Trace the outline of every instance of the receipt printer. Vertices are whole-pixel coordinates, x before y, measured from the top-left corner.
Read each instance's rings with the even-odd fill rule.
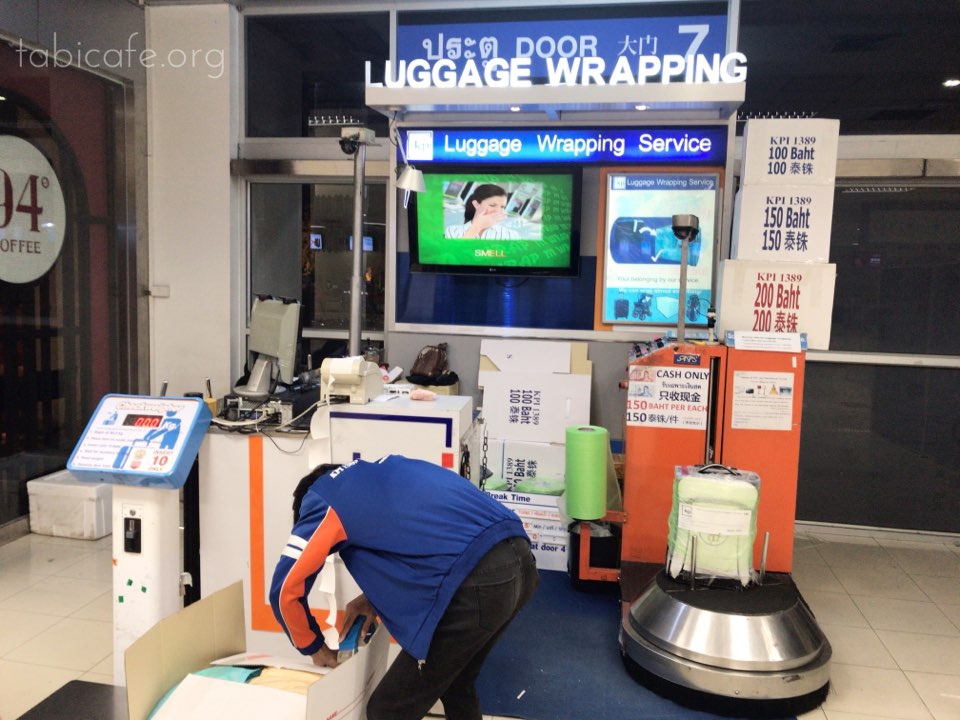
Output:
[[[320,402],[345,400],[352,404],[365,404],[382,393],[384,385],[380,369],[377,365],[358,356],[340,358],[327,358],[322,361],[320,375]]]

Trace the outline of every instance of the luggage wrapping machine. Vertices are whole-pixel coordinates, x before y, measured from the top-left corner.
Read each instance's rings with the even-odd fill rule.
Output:
[[[685,343],[683,312],[678,319],[678,341],[630,362],[625,437],[624,509],[607,517],[622,524],[620,576],[623,616],[618,640],[625,664],[642,682],[683,702],[754,714],[799,713],[823,703],[828,688],[831,647],[791,578],[805,357],[803,350],[793,352],[748,350],[715,343]],[[665,568],[675,466],[715,464],[752,471],[760,475],[757,528],[753,568],[759,568],[756,581],[748,585],[698,582],[696,570],[673,577]],[[674,215],[674,231],[682,242],[679,308],[685,307],[687,244],[699,226],[696,216]],[[589,538],[581,539],[580,571],[589,575]],[[711,537],[700,532],[692,546],[695,555],[697,542],[711,542]],[[594,579],[611,579],[595,573]]]
[[[747,351],[721,345],[680,344],[663,348],[634,362],[630,367],[631,378],[651,377],[655,390],[666,383],[658,376],[707,374],[702,428],[679,425],[659,421],[631,422],[627,425],[621,564],[621,590],[625,610],[619,641],[626,663],[644,674],[689,691],[747,701],[800,708],[819,705],[826,695],[831,648],[791,578],[804,361],[803,353]],[[761,477],[753,568],[760,568],[758,580],[745,587],[733,583],[708,585],[684,574],[675,579],[664,568],[675,465],[715,463],[756,472]],[[688,408],[678,416],[692,423],[697,410]],[[710,537],[697,536],[697,543],[710,542]]]

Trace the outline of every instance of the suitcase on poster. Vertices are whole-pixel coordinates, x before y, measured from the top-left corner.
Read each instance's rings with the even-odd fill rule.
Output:
[[[624,319],[628,317],[630,305],[628,298],[619,298],[615,301],[614,312],[615,319]]]

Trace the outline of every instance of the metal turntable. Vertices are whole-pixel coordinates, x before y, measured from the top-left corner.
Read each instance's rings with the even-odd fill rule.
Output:
[[[662,569],[626,611],[620,631],[620,648],[628,668],[644,684],[685,704],[704,705],[714,712],[767,716],[803,712],[822,704],[828,690],[831,647],[789,575],[769,573],[761,584],[693,585],[672,578]]]

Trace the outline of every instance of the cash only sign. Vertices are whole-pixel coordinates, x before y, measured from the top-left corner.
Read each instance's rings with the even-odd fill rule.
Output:
[[[674,17],[642,17],[436,25],[399,25],[397,35],[397,61],[384,63],[383,81],[374,81],[372,63],[366,62],[366,87],[409,88],[500,87],[607,85],[742,83],[746,77],[746,58],[741,52],[725,53],[726,18],[722,16]]]

